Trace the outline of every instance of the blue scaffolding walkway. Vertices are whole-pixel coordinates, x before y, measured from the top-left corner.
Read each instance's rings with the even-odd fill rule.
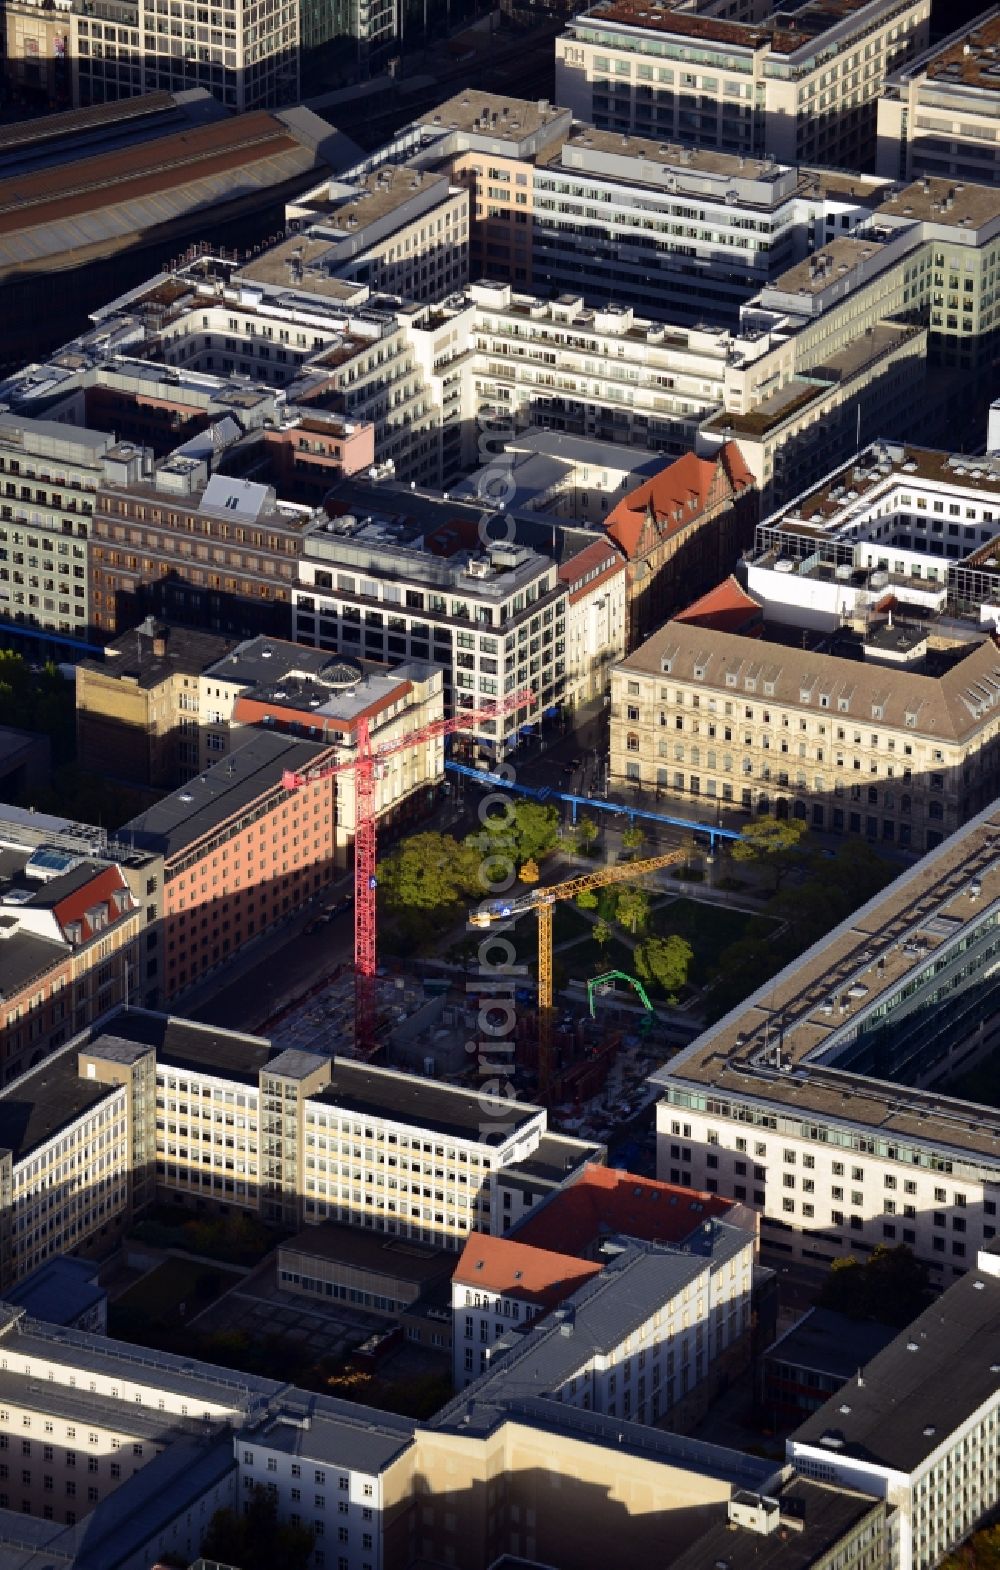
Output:
[[[738,840],[742,837],[740,831],[703,822],[655,812],[635,805],[587,797],[565,792],[549,786],[534,787],[508,780],[500,775],[447,759],[445,765],[448,771],[473,780],[482,785],[525,796],[540,802],[568,802],[571,806],[573,824],[577,821],[578,807],[625,817],[631,823],[638,819],[650,820],[670,826],[701,833],[709,837],[710,848],[714,851],[716,840]]]

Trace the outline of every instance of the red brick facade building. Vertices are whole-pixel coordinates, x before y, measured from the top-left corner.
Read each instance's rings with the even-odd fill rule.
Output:
[[[688,452],[621,500],[608,517],[605,528],[627,560],[627,612],[626,653],[631,653],[670,616],[725,578],[744,551],[752,545],[759,514],[759,492],[736,443],[727,441],[711,460]]]

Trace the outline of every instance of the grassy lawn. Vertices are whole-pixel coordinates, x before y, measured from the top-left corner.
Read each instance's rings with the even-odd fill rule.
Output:
[[[111,1312],[127,1319],[140,1315],[152,1326],[171,1328],[181,1325],[236,1283],[239,1274],[208,1263],[202,1264],[184,1259],[172,1258],[165,1261],[131,1287],[111,1305]],[[185,1308],[184,1315],[180,1312],[182,1303]]]
[[[602,947],[592,940],[579,943],[555,956],[557,975],[561,967],[567,982],[572,979],[583,982],[614,969],[620,969],[630,973],[634,971],[634,954],[623,942],[613,938]]]
[[[658,905],[652,912],[651,928],[656,934],[664,937],[676,932],[691,944],[693,955],[689,978],[691,984],[696,987],[704,986],[715,975],[721,954],[734,943],[745,937],[752,937],[763,941],[776,925],[770,918],[753,916],[724,907],[679,898],[674,901]]]

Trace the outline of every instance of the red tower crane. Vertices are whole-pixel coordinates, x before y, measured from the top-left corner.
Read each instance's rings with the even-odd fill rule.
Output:
[[[354,968],[355,976],[355,1049],[368,1055],[376,1049],[376,814],[375,787],[380,765],[391,756],[422,743],[463,731],[472,725],[507,714],[533,701],[534,692],[520,691],[484,708],[463,710],[450,719],[436,720],[405,736],[373,748],[367,716],[360,715],[355,724],[356,750],[354,758],[300,772],[284,771],[282,782],[285,789],[293,791],[315,781],[353,771],[355,779],[354,912],[355,922]]]

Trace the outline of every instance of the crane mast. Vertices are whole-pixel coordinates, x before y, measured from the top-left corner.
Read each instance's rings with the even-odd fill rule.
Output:
[[[534,692],[524,689],[483,708],[465,710],[451,718],[433,721],[402,737],[373,748],[368,717],[361,714],[355,722],[356,752],[353,758],[300,772],[286,771],[282,781],[285,790],[296,790],[317,780],[353,773],[355,784],[354,908],[355,1047],[359,1053],[369,1057],[377,1048],[377,1011],[376,988],[377,958],[377,821],[376,784],[380,765],[392,756],[427,742],[455,734],[483,721],[501,717],[534,701]]]
[[[535,890],[528,896],[508,902],[498,900],[489,902],[469,917],[474,926],[485,926],[535,910],[537,918],[539,1081],[539,1093],[543,1098],[549,1094],[552,1072],[552,1015],[554,998],[553,975],[553,928],[554,908],[557,901],[575,898],[580,893],[639,878],[684,860],[688,853],[680,848],[658,856],[605,868]]]

